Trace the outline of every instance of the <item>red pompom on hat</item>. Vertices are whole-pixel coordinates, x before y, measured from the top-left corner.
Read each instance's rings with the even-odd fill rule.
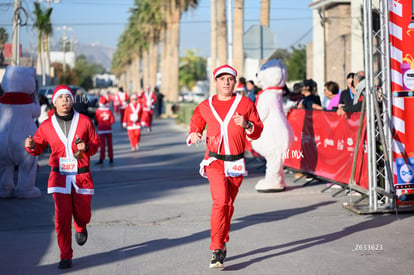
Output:
[[[52,103],[55,104],[56,100],[59,95],[65,94],[69,94],[71,97],[73,103],[74,101],[74,99],[73,92],[69,86],[65,85],[58,85],[54,90],[52,97]]]
[[[237,71],[232,67],[228,65],[223,65],[219,67],[218,67],[213,71],[213,75],[215,79],[220,75],[223,74],[229,74],[235,76],[233,77],[237,77]]]

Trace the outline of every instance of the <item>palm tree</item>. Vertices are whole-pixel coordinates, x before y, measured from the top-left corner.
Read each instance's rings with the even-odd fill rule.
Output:
[[[222,65],[227,63],[228,56],[227,41],[227,29],[226,10],[226,6],[225,4],[226,0],[217,0],[217,6],[216,4],[217,10],[217,48],[219,65]]]
[[[182,13],[186,11],[190,8],[195,8],[198,4],[198,0],[161,0],[165,6],[166,32],[167,37],[166,52],[167,56],[164,57],[164,64],[168,69],[168,74],[167,83],[163,82],[163,86],[167,87],[168,91],[166,95],[167,100],[174,102],[178,101],[179,73],[179,45],[180,25],[180,21]]]
[[[52,29],[51,18],[52,8],[48,8],[44,11],[40,8],[40,3],[36,2],[34,4],[35,9],[34,12],[36,18],[35,21],[35,26],[38,32],[38,52],[37,71],[42,73],[43,78],[42,79],[42,84],[45,85],[45,73],[49,71],[49,64],[49,57],[48,38],[52,33],[53,27]],[[43,58],[46,57],[46,60]]]
[[[182,13],[196,6],[198,2],[197,0],[135,0],[135,7],[131,11],[130,23],[123,34],[113,58],[112,70],[118,74],[127,84],[128,69],[133,64],[131,61],[131,49],[138,50],[140,59],[149,60],[145,62],[143,67],[144,72],[151,71],[148,76],[143,78],[148,82],[155,82],[157,61],[156,61],[158,42],[163,40],[162,63],[162,73],[163,77],[162,84],[167,100],[175,102],[178,98],[179,44],[180,19]],[[153,64],[149,70],[145,65],[150,61]],[[129,41],[133,41],[139,45],[138,47]],[[149,53],[152,57],[147,57]]]
[[[2,27],[0,27],[0,65],[2,65],[4,61],[4,45],[8,40],[9,36],[5,29]]]
[[[145,50],[144,63],[144,73],[146,73],[146,77],[144,77],[144,86],[150,85],[151,87],[155,87],[157,78],[158,66],[158,44],[160,40],[160,36],[161,30],[166,25],[162,17],[161,6],[161,0],[142,0],[136,2],[136,8],[134,11],[137,15],[137,23],[140,27],[142,31],[143,39],[147,41]]]
[[[261,10],[260,25],[263,26],[269,27],[269,23],[270,23],[269,19],[270,15],[270,0],[261,0]]]
[[[234,14],[233,19],[234,17],[233,44],[233,63],[234,67],[238,70],[240,76],[244,75],[244,54],[243,47],[244,17],[244,0],[234,0]]]

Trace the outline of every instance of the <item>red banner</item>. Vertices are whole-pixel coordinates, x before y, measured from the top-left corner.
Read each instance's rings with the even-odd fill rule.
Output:
[[[347,184],[350,180],[360,118],[360,113],[353,113],[347,118],[338,116],[335,112],[316,111],[297,109],[293,109],[288,116],[288,120],[294,132],[295,136],[293,144],[286,154],[285,166],[313,174],[330,180]],[[360,145],[357,151],[357,160],[355,178],[355,183],[368,190],[368,174],[367,163],[366,140],[365,136],[360,140]],[[361,133],[365,133],[365,118],[363,128]]]
[[[414,96],[414,23],[413,0],[394,0],[390,2],[389,10],[390,54],[392,101],[393,139],[394,185],[398,199],[397,202],[400,205],[414,205],[414,195]]]

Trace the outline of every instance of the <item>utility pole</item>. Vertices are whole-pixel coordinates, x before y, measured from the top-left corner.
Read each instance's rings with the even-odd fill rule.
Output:
[[[232,29],[233,31],[232,10],[232,0],[227,0],[228,7],[227,14],[228,12],[227,17],[228,37],[228,64],[232,66],[233,66],[233,34]]]
[[[323,11],[319,11],[319,15],[321,19],[321,24],[323,28],[323,41],[324,59],[324,83],[328,82],[327,81],[327,41],[326,42],[327,38],[326,34],[327,32],[326,28],[327,26],[328,20],[326,16],[326,14],[325,7],[321,10]]]
[[[19,10],[21,6],[21,1],[19,0],[15,0],[14,2],[14,6],[13,27],[12,48],[12,56],[11,65],[16,66],[18,66],[20,62],[19,57],[20,59],[20,43],[19,39],[20,25],[20,21]]]

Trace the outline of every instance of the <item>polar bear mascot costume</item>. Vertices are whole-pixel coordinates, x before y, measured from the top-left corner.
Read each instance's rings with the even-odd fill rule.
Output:
[[[252,148],[266,159],[266,171],[265,178],[260,180],[255,187],[256,191],[261,192],[279,192],[285,190],[286,186],[283,165],[285,155],[293,141],[294,135],[285,115],[283,108],[283,90],[287,77],[287,71],[285,66],[280,59],[271,59],[261,66],[257,75],[258,84],[262,87],[263,91],[260,93],[256,102],[259,115],[264,125],[263,131],[260,138],[252,141]]]
[[[40,106],[36,95],[35,72],[34,68],[30,68],[15,66],[8,66],[2,80],[2,87],[4,94],[0,99],[0,198],[36,198],[42,196],[39,188],[35,187],[36,174],[37,170],[37,158],[27,153],[24,147],[24,141],[27,136],[34,135],[37,127],[33,119],[40,115]],[[19,168],[15,187],[14,175],[15,167]]]

